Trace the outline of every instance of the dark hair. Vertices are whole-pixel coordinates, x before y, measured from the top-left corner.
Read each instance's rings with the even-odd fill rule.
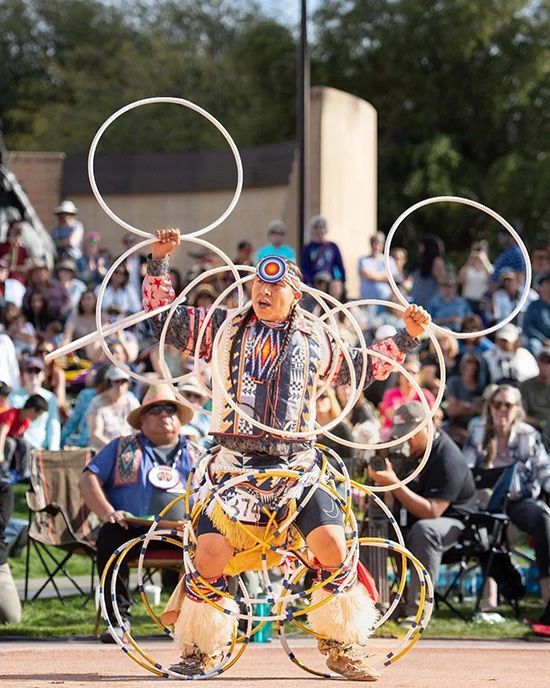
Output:
[[[129,271],[126,265],[125,266],[124,263],[117,267],[113,273],[114,274],[118,272],[119,270],[123,270],[125,274],[124,279],[122,283],[123,288],[124,286],[125,288],[128,283],[129,279]]]
[[[443,257],[445,254],[445,248],[441,239],[435,236],[429,235],[422,239],[423,252],[419,268],[421,276],[426,277],[431,275],[434,261],[438,257]]]
[[[33,410],[37,412],[46,412],[48,409],[48,403],[42,396],[38,394],[33,395],[29,396],[25,403],[23,408]]]
[[[83,292],[79,300],[78,305],[78,313],[79,315],[83,315],[82,302],[83,297],[87,294],[92,294],[95,300],[95,301],[97,305],[97,298],[93,289],[88,289],[84,292]]]
[[[183,279],[180,271],[176,268],[170,266],[170,271],[171,283],[176,295],[180,294],[183,288]]]
[[[3,397],[7,397],[10,393],[12,390],[10,386],[6,383],[2,381],[0,381],[0,396]]]

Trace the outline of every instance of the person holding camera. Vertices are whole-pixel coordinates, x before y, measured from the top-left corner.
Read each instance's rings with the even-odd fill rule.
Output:
[[[464,527],[462,519],[465,515],[476,511],[475,486],[473,476],[460,450],[450,437],[443,432],[437,430],[426,465],[417,477],[406,486],[398,487],[392,492],[395,498],[394,510],[398,524],[404,532],[406,546],[422,563],[436,586],[443,553],[457,542]],[[407,441],[387,453],[378,452],[370,462],[369,473],[376,485],[394,485],[411,473],[421,459],[426,449],[430,431],[426,425]],[[395,412],[390,437],[394,439],[403,436],[418,426],[427,413],[419,401],[411,401],[401,406]],[[403,612],[405,625],[414,621],[420,592],[420,582],[417,573],[413,571]]]

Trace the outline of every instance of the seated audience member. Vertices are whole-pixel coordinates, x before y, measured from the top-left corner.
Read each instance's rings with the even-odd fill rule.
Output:
[[[0,413],[2,413],[10,408],[8,401],[8,397],[12,389],[4,382],[0,381]]]
[[[85,283],[77,278],[77,267],[73,260],[66,259],[56,263],[54,270],[54,274],[59,283],[63,285],[69,295],[72,307],[70,311],[74,311],[78,305],[82,294],[86,291],[86,287]]]
[[[296,263],[295,251],[291,246],[284,243],[287,235],[287,229],[285,224],[277,219],[269,223],[267,233],[267,243],[258,249],[255,259],[256,264],[261,261],[264,257],[271,255],[276,255],[287,259]]]
[[[178,387],[179,392],[189,404],[190,406],[194,406],[192,419],[182,429],[182,433],[187,436],[196,435],[196,441],[202,446],[211,446],[212,440],[208,437],[210,430],[211,422],[211,418],[206,412],[200,411],[196,407],[203,408],[209,397],[200,386],[198,380],[194,377],[190,377]]]
[[[397,408],[410,401],[419,401],[419,396],[410,381],[402,373],[398,373],[398,386],[389,389],[385,392],[379,408],[382,422],[382,439],[387,438],[392,426],[394,413]],[[408,354],[403,364],[404,369],[411,374],[414,379],[418,382],[420,379],[420,362],[418,358],[415,354]],[[431,392],[424,387],[422,390],[426,399],[431,408],[434,404],[435,398]]]
[[[89,446],[98,451],[117,437],[131,434],[132,430],[127,421],[128,415],[140,405],[133,393],[129,391],[130,383],[130,371],[126,366],[122,369],[112,364],[105,374],[106,390],[97,396],[91,401],[86,415],[89,437]]]
[[[37,343],[37,333],[33,325],[27,321],[24,315],[20,313],[16,315],[12,312],[6,318],[11,320],[9,327],[7,329],[7,333],[11,339],[20,358],[33,354]],[[9,304],[9,311],[16,308],[13,304]]]
[[[111,305],[117,306],[125,317],[138,312],[142,310],[141,302],[139,297],[139,293],[129,281],[129,272],[127,266],[121,263],[114,271],[111,277],[109,284],[105,290],[102,305],[102,311],[107,311]],[[100,286],[98,285],[95,290],[96,297],[99,294]]]
[[[363,328],[368,330],[366,332],[374,332],[376,337],[376,329],[386,326],[390,326],[397,330],[401,327],[401,312],[398,310],[390,307],[386,307],[377,312],[373,319],[368,319],[364,321]],[[389,303],[399,304],[401,307],[401,301],[393,292],[388,299]],[[406,298],[406,294],[403,285],[398,284],[398,289]]]
[[[45,357],[54,351],[55,347],[54,343],[45,339],[38,341],[35,353],[36,358],[41,359],[45,366],[45,378],[43,384],[44,388],[54,393],[56,397],[61,417],[63,421],[67,418],[66,377],[65,371],[57,358],[46,362]]]
[[[330,386],[325,388],[323,392],[316,398],[316,420],[321,427],[331,422],[341,414],[342,409],[336,397],[334,389]],[[349,470],[352,470],[354,460],[357,454],[355,448],[345,446],[325,435],[319,434],[317,438],[318,443],[323,445],[335,451],[346,464]],[[342,420],[329,431],[335,436],[349,442],[354,442],[351,424],[346,420]]]
[[[518,304],[522,295],[524,287],[520,285],[517,275],[514,271],[502,271],[498,283],[499,287],[494,293],[492,299],[492,310],[491,321],[494,323],[501,322],[511,314]],[[529,290],[529,294],[521,310],[511,322],[521,328],[524,318],[524,314],[528,307],[533,301],[538,299],[538,296],[534,290]]]
[[[236,250],[236,254],[233,260],[233,263],[238,266],[242,265],[247,266],[253,266],[252,253],[253,247],[250,241],[246,240],[242,240],[237,245]],[[246,276],[251,273],[244,270],[240,270],[239,275],[241,278]],[[178,294],[178,291],[174,288],[175,293]]]
[[[57,400],[54,394],[43,386],[45,379],[45,364],[39,357],[33,357],[28,359],[23,363],[21,373],[21,387],[12,391],[7,399],[13,408],[22,408],[29,396],[39,394],[45,399],[48,405],[48,410],[35,420],[33,420],[24,434],[24,438],[32,448],[57,451],[60,447],[60,424]]]
[[[522,398],[522,402],[526,415],[526,422],[538,430],[541,434],[544,445],[547,451],[550,451],[550,346],[540,349],[537,355],[537,362],[539,369],[539,375],[523,381],[519,386],[520,391]]]
[[[46,297],[42,292],[36,291],[31,296],[28,308],[25,309],[25,316],[28,323],[33,327],[35,334],[44,335],[48,326],[54,319],[50,313]]]
[[[29,266],[27,272],[27,288],[23,300],[23,308],[28,320],[38,329],[37,323],[31,319],[36,310],[31,304],[32,297],[38,292],[43,296],[47,309],[47,318],[58,320],[63,322],[72,309],[72,306],[68,292],[62,284],[52,279],[50,271],[47,266],[43,261],[34,261]]]
[[[445,394],[447,402],[446,413],[448,421],[443,428],[460,447],[464,445],[468,432],[467,428],[470,421],[479,411],[479,403],[488,380],[488,372],[483,360],[474,352],[465,353],[460,362],[460,375],[453,376],[448,379]]]
[[[100,577],[114,550],[128,540],[144,532],[143,528],[132,526],[126,520],[127,516],[144,517],[157,514],[186,488],[187,480],[192,466],[186,440],[180,433],[181,427],[192,419],[192,410],[177,400],[168,385],[153,385],[148,389],[142,404],[129,413],[126,425],[137,434],[127,433],[112,440],[88,463],[79,482],[80,491],[86,504],[103,522],[97,541],[97,563]],[[122,618],[129,622],[131,601],[128,568],[124,562],[118,572],[116,599]],[[179,501],[165,516],[171,520],[184,520],[184,501]],[[102,642],[114,642],[108,630],[99,637]],[[108,597],[108,614],[113,619],[111,603]],[[116,631],[122,639],[122,630],[117,627]],[[110,575],[105,585],[110,590]]]
[[[466,262],[459,272],[457,277],[457,281],[462,287],[462,295],[468,302],[473,312],[479,314],[484,296],[488,292],[490,284],[490,278],[493,271],[493,267],[488,257],[486,247],[483,242],[477,242],[473,245]]]
[[[199,285],[193,290],[189,297],[189,302],[191,306],[196,307],[209,308],[215,301],[219,294],[219,293],[213,285],[205,283]]]
[[[82,223],[76,219],[78,210],[73,202],[66,200],[54,209],[54,213],[57,217],[57,223],[52,232],[52,237],[56,246],[58,259],[63,259],[67,258],[76,261],[80,259],[82,255],[82,243],[84,236],[84,229]]]
[[[0,471],[17,481],[29,477],[29,456],[31,447],[23,436],[30,424],[48,410],[48,402],[39,394],[30,395],[22,408],[12,408],[0,413]]]
[[[422,370],[423,383],[435,396],[438,392],[441,385],[441,372],[439,369],[439,360],[437,356],[434,344],[429,340],[428,347],[421,352],[420,355]],[[436,332],[436,338],[441,348],[443,356],[445,368],[445,379],[447,380],[451,377],[459,372],[458,361],[458,356],[459,348],[457,340],[454,336],[441,332]]]
[[[118,361],[130,364],[135,362],[139,354],[139,341],[136,334],[129,329],[124,329],[106,337],[106,341],[115,359]],[[107,361],[100,343],[96,341],[85,347],[85,355],[87,359],[95,363]],[[111,304],[106,310],[102,312],[102,322],[104,325],[113,324],[124,317],[120,307],[115,304]]]
[[[6,263],[9,273],[9,278],[14,279],[23,284],[25,283],[27,262],[29,255],[27,250],[23,245],[23,223],[19,220],[12,220],[8,227],[7,234],[7,238],[5,242],[0,243],[0,256]]]
[[[95,312],[97,300],[95,294],[92,290],[86,290],[80,297],[76,310],[70,316],[67,321],[64,329],[63,344],[67,344],[80,338],[92,333],[96,330]]]
[[[395,497],[394,512],[397,520],[404,531],[406,546],[423,564],[433,581],[437,581],[443,553],[457,542],[464,527],[463,516],[476,511],[475,486],[472,474],[460,450],[447,434],[437,430],[426,465],[417,477],[406,486],[395,489],[392,493]],[[420,402],[412,401],[396,409],[390,435],[392,439],[401,437],[417,427],[425,417],[425,412]],[[413,569],[403,611],[406,623],[414,621],[420,593],[420,580]],[[429,430],[426,426],[408,440],[410,458],[417,463],[422,457],[427,446]],[[406,475],[397,476],[390,462],[386,458],[384,470],[368,470],[376,485],[393,485]]]
[[[13,512],[14,506],[13,487],[9,484],[0,480],[0,624],[6,624],[19,623],[21,620],[21,607],[19,599],[19,595],[12,577],[8,560],[7,545],[4,538],[5,530]]]
[[[109,364],[99,364],[96,368],[92,368],[85,377],[85,388],[80,391],[76,399],[72,412],[62,428],[61,435],[61,447],[69,446],[74,447],[89,447],[89,437],[88,426],[86,417],[89,406],[93,399],[101,394],[105,389],[105,374],[109,368]]]
[[[474,337],[467,339],[461,339],[459,342],[459,354],[463,354],[468,351],[473,351],[482,354],[493,349],[495,345],[487,337],[483,336],[484,337]],[[462,327],[460,331],[463,333],[474,333],[486,329],[480,316],[476,314],[472,314],[464,319]]]
[[[462,297],[457,295],[456,278],[450,274],[446,274],[440,284],[440,295],[436,296],[428,301],[427,308],[432,317],[432,321],[439,326],[447,328],[455,332],[460,332],[465,317],[472,314],[472,310],[467,300]]]
[[[535,247],[531,254],[532,268],[532,284],[538,287],[541,276],[550,271],[550,252],[545,244],[541,243]]]
[[[0,307],[4,307],[8,303],[12,303],[19,307],[21,307],[26,289],[23,282],[9,276],[9,264],[7,259],[4,257],[0,259]]]
[[[301,268],[304,282],[309,285],[313,285],[313,277],[318,273],[324,271],[329,273],[332,278],[340,279],[345,283],[346,279],[345,270],[342,257],[338,246],[333,242],[325,239],[328,229],[327,222],[325,218],[318,215],[311,218],[309,226],[310,236],[310,241],[303,248],[301,256],[300,268]]]
[[[446,275],[445,254],[445,248],[444,244],[440,238],[433,236],[426,236],[422,240],[419,246],[419,258],[420,264],[413,274],[413,284],[410,294],[411,302],[421,306],[426,307],[429,300],[440,294],[440,284]]]
[[[81,258],[76,261],[78,273],[78,277],[92,290],[102,282],[107,272],[109,265],[105,255],[101,253],[100,248],[101,235],[97,233],[91,232],[85,236],[83,244],[83,254]]]
[[[395,247],[390,250],[390,255],[395,262],[396,269],[395,282],[403,288],[405,295],[409,294],[411,290],[413,282],[412,277],[405,270],[408,259],[408,253],[406,249],[399,247]]]
[[[139,253],[133,252],[124,263],[129,273],[129,283],[139,295],[141,291],[141,283],[145,274],[146,256]],[[122,238],[122,242],[123,252],[127,252],[126,251],[142,241],[142,238],[131,232],[126,232]]]
[[[529,305],[525,314],[523,326],[523,330],[529,350],[535,355],[541,348],[550,346],[550,271],[540,276],[538,283],[538,287],[540,298]]]
[[[474,469],[504,468],[512,464],[518,464],[518,469],[507,506],[507,512],[512,523],[533,538],[542,596],[545,605],[550,599],[550,510],[546,504],[538,500],[542,489],[550,492],[550,462],[541,440],[539,432],[525,422],[525,413],[522,407],[520,390],[509,385],[499,385],[488,400],[488,412],[484,422],[472,426],[464,449],[464,455],[469,465]],[[493,609],[497,607],[496,589],[494,587],[485,601],[485,608]]]
[[[511,271],[517,274],[519,282],[523,283],[525,279],[525,261],[521,249],[514,238],[506,229],[501,228],[498,235],[499,242],[503,250],[497,257],[494,264],[494,270],[491,279],[491,288],[493,292],[496,289],[501,273]]]
[[[497,384],[510,384],[517,386],[525,380],[536,376],[539,372],[537,362],[531,353],[520,345],[519,329],[514,324],[507,324],[495,333],[495,347],[492,351],[484,353],[483,358],[487,364],[489,371],[490,381]]]

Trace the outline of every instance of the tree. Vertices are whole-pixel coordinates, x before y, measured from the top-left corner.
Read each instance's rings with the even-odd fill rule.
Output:
[[[462,195],[485,202],[512,221],[520,220],[528,237],[548,229],[550,220],[544,190],[549,173],[547,155],[541,152],[548,148],[550,89],[548,62],[549,32],[548,3],[525,0],[363,0],[352,2],[325,0],[315,19],[317,41],[314,53],[314,81],[344,89],[368,100],[376,107],[379,117],[379,142],[380,226],[385,230],[406,207],[426,197],[443,194]],[[465,212],[463,208],[432,206],[410,220],[409,228],[420,224],[425,231],[443,234],[450,248],[463,246],[486,230],[490,221],[479,213]],[[452,221],[453,233],[447,232]]]

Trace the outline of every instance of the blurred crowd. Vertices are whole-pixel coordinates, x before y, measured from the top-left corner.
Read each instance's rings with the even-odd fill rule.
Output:
[[[491,419],[489,405],[498,390],[514,390],[507,402],[516,422],[531,428],[542,466],[550,446],[550,243],[531,247],[529,255],[533,271],[532,285],[526,285],[526,264],[520,248],[506,231],[499,232],[500,251],[491,257],[486,241],[474,243],[463,265],[454,268],[447,262],[443,240],[426,235],[413,257],[402,247],[391,248],[389,266],[401,298],[392,293],[384,259],[384,233],[376,232],[370,240],[370,253],[359,258],[360,294],[347,294],[345,265],[338,244],[327,239],[329,227],[326,219],[317,215],[310,220],[309,239],[298,258],[304,282],[320,292],[320,300],[306,294],[301,305],[319,316],[332,297],[343,303],[360,298],[384,302],[377,305],[351,305],[351,311],[368,345],[391,336],[401,327],[400,310],[391,306],[411,302],[427,308],[436,324],[449,331],[436,334],[443,354],[446,383],[435,424],[463,450],[471,465],[486,460],[487,426]],[[116,438],[133,432],[126,418],[141,402],[148,386],[130,378],[130,370],[152,377],[193,372],[193,359],[167,345],[162,360],[147,321],[106,337],[111,354],[121,367],[113,366],[95,340],[52,362],[44,359],[50,351],[96,331],[96,305],[101,283],[114,260],[139,241],[134,234],[123,235],[118,256],[103,248],[100,234],[84,230],[74,203],[66,200],[53,210],[56,221],[51,233],[58,253],[53,270],[43,261],[31,260],[22,239],[22,221],[12,220],[0,249],[0,469],[8,482],[24,479],[30,448],[92,447],[96,452]],[[345,440],[374,444],[389,437],[396,409],[420,398],[409,378],[396,372],[384,381],[375,381],[332,432]],[[230,271],[200,280],[202,273],[221,264],[216,254],[198,247],[189,252],[193,267],[185,274],[171,268],[172,283],[176,293],[198,277],[199,281],[187,296],[187,305],[209,308],[225,289],[222,308],[237,304]],[[116,268],[102,298],[101,320],[105,326],[141,311],[141,285],[147,257],[135,254]],[[268,225],[265,246],[254,247],[246,238],[237,244],[233,258],[243,277],[262,257],[275,254],[296,262],[297,247],[289,245],[286,225],[277,219]],[[429,403],[433,405],[441,387],[442,373],[433,343],[426,337],[403,365]],[[181,432],[202,447],[210,446],[208,397],[195,377],[180,385],[180,392],[195,408],[194,415]],[[321,426],[339,416],[352,391],[349,387],[328,387],[317,400],[317,418]],[[319,440],[335,449],[350,466],[359,470],[371,454],[334,443],[332,437]],[[453,334],[480,331],[502,321],[514,311],[526,289],[527,297],[511,322],[490,335],[458,340]],[[335,316],[342,339],[355,347],[360,334],[343,312]],[[38,395],[46,402],[26,404]],[[550,480],[540,474],[539,487]],[[28,408],[15,416],[11,410]]]

